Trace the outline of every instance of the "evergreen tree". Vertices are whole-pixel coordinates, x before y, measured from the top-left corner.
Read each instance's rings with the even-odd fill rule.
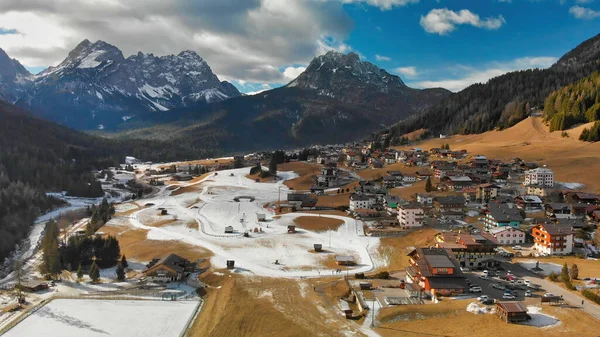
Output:
[[[95,260],[94,260],[90,268],[89,275],[93,283],[97,283],[99,281],[100,277],[100,271],[97,265]]]
[[[430,192],[434,190],[432,184],[430,177],[428,177],[426,181],[425,190],[426,192]]]
[[[125,270],[125,269],[121,263],[120,262],[117,266],[116,270],[117,280],[121,281],[125,280],[125,275],[126,277]]]
[[[274,176],[276,175],[277,171],[277,164],[276,160],[275,155],[273,155],[269,164],[269,173]]]
[[[561,271],[561,277],[562,281],[566,283],[570,281],[569,269],[567,263],[565,263]]]
[[[50,220],[46,226],[46,232],[42,241],[42,248],[43,256],[41,268],[41,273],[48,278],[53,278],[61,272],[61,266],[59,249],[58,236],[59,231],[57,223],[53,220]]]
[[[76,274],[78,279],[84,278],[83,277],[83,272],[81,263],[80,262],[77,269],[77,273]]]
[[[121,260],[121,262],[120,262],[123,267],[126,268],[128,267],[128,263],[126,259],[125,255],[122,255]]]
[[[571,279],[578,279],[578,268],[577,264],[573,264],[570,271],[570,275]]]

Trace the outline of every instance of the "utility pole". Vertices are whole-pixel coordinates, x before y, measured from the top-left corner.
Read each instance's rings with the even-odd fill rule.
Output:
[[[281,212],[281,198],[280,194],[281,190],[281,185],[279,185],[278,188],[278,211]]]
[[[15,263],[15,269],[17,281],[17,298],[18,306],[21,307],[22,299],[23,296],[22,291],[22,262],[18,259]]]
[[[372,303],[371,317],[372,321],[371,322],[371,328],[375,327],[374,326],[374,321],[375,317],[374,319],[375,307],[375,298],[373,298]]]

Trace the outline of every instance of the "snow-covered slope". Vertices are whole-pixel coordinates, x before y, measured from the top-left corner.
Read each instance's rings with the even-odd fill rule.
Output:
[[[126,59],[118,48],[103,41],[91,42],[85,39],[57,67],[50,67],[35,77],[29,90],[18,100],[17,104],[51,120],[79,129],[88,129],[99,128],[112,129],[126,121],[147,121],[152,119],[152,113],[216,102],[241,95],[231,83],[220,81],[205,61],[193,51],[183,51],[177,55],[157,56],[140,52]]]
[[[33,79],[33,75],[26,70],[17,60],[11,58],[0,48],[0,98],[12,103],[27,91]]]

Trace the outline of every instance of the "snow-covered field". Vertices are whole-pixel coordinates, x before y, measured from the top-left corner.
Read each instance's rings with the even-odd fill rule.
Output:
[[[551,273],[560,274],[562,270],[562,266],[554,263],[540,262],[538,267],[543,270],[538,272],[539,273],[546,276],[550,275]],[[524,261],[518,262],[518,264],[525,268],[529,270],[536,267],[536,260],[526,260]]]
[[[212,263],[215,268],[224,268],[227,260],[235,260],[237,271],[260,275],[282,277],[305,277],[331,275],[332,269],[325,268],[325,261],[330,261],[336,255],[353,255],[358,264],[351,272],[365,272],[373,269],[373,261],[369,253],[378,245],[378,239],[364,236],[361,225],[351,218],[333,215],[320,216],[344,220],[344,224],[335,231],[327,232],[314,232],[301,229],[295,234],[287,234],[287,226],[294,224],[295,217],[311,215],[306,213],[295,213],[287,214],[275,219],[270,210],[264,208],[264,204],[276,202],[280,194],[284,201],[289,190],[282,181],[298,176],[292,172],[278,172],[280,179],[277,183],[259,183],[245,177],[249,172],[249,168],[244,168],[217,172],[207,177],[201,182],[190,183],[182,186],[196,186],[197,190],[172,197],[166,190],[152,198],[139,201],[143,203],[154,203],[154,206],[132,213],[129,217],[111,220],[108,225],[126,226],[148,230],[147,238],[154,240],[179,240],[186,243],[203,247],[213,252]],[[329,252],[319,254],[311,253],[314,244],[321,244]],[[159,227],[151,226],[158,221],[176,218],[178,221]],[[251,196],[255,200],[241,199],[238,203],[233,199],[239,196]],[[159,216],[158,208],[165,208],[169,216]],[[268,221],[258,222],[258,214],[265,214]],[[233,227],[234,233],[224,233],[227,226]],[[198,229],[189,227],[190,222],[197,221]],[[249,238],[243,236],[244,232],[249,232]]]
[[[165,301],[91,300],[76,300],[58,299],[52,301],[21,322],[15,327],[7,332],[4,336],[11,337],[45,336],[68,337],[119,336],[138,337],[152,336],[163,337],[179,336],[185,328],[187,322],[193,315],[198,302],[194,301]]]

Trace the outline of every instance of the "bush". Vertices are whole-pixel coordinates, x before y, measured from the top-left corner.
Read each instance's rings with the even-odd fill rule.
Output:
[[[355,275],[355,279],[364,279],[366,278],[364,273],[356,273]]]
[[[271,176],[271,173],[268,171],[261,171],[260,176],[262,178],[266,178]]]
[[[385,271],[383,271],[374,275],[373,278],[378,279],[389,279],[390,275],[389,272]]]
[[[548,276],[549,281],[557,282],[558,280],[558,275],[553,272]]]
[[[585,289],[583,290],[582,291],[582,295],[588,299],[598,304],[600,304],[600,295],[590,290],[586,289]]]
[[[561,133],[561,136],[564,138],[569,138],[569,136],[568,132],[564,131]]]

